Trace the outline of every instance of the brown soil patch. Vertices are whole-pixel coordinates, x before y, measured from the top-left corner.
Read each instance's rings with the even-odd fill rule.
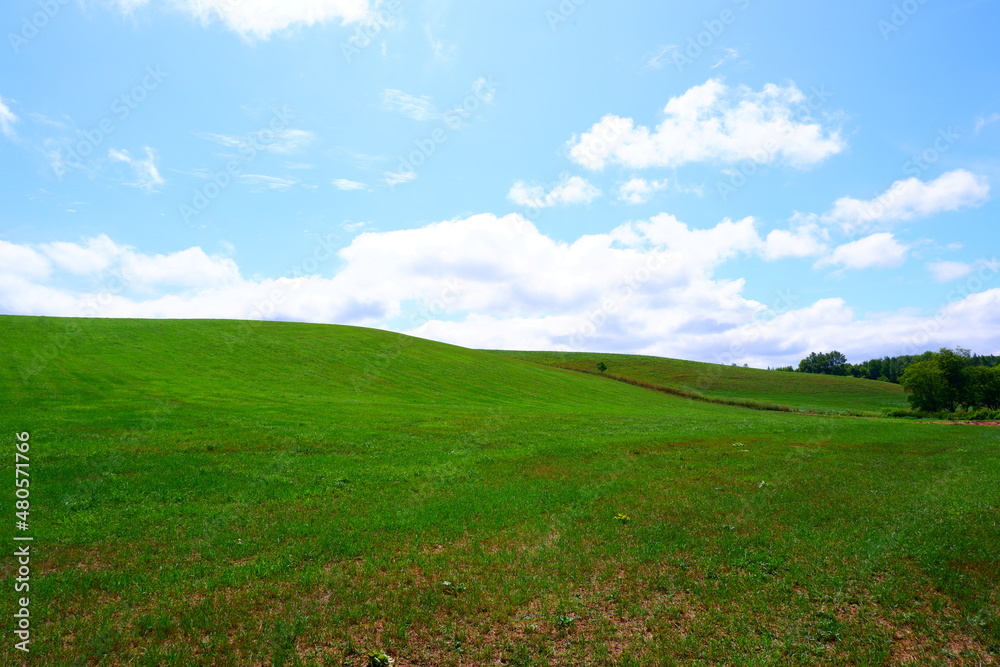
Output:
[[[922,422],[929,424],[959,425],[991,426],[1000,426],[1000,421],[933,421],[931,422]]]

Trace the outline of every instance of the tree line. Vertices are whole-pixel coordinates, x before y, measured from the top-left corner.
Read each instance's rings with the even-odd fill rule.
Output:
[[[812,353],[800,362],[797,368],[790,366],[780,367],[773,370],[792,372],[792,371],[855,377],[890,382],[899,384],[904,373],[908,367],[915,363],[932,359],[939,353],[928,351],[918,355],[905,355],[872,359],[855,364],[848,363],[846,357],[837,350],[827,353]],[[1000,355],[979,355],[958,347],[954,352],[963,357],[967,366],[977,366],[994,367],[1000,364]]]
[[[811,353],[800,362],[797,369],[787,366],[775,370],[858,377],[901,384],[908,394],[908,399],[913,408],[928,412],[955,411],[959,409],[979,409],[1000,410],[1000,356],[972,354],[970,350],[943,348],[937,352],[928,351],[920,355],[908,355],[869,360],[856,364],[850,364],[842,353],[835,351],[824,353]]]

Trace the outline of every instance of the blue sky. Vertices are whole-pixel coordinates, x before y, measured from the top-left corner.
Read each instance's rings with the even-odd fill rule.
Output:
[[[1000,46],[994,38],[1000,7],[988,1],[816,2],[613,3],[585,0],[479,3],[349,0],[16,0],[0,9],[5,35],[0,51],[0,313],[114,317],[210,317],[328,322],[387,328],[472,347],[622,351],[760,366],[794,363],[811,351],[840,349],[852,360],[954,345],[1000,354],[1000,275],[995,188],[1000,179]]]

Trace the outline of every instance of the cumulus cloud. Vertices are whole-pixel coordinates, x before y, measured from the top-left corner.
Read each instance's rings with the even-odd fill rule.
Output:
[[[819,217],[825,223],[839,226],[848,233],[866,226],[925,218],[944,212],[979,207],[989,200],[990,188],[986,178],[961,169],[947,172],[930,182],[924,182],[914,177],[894,182],[886,192],[871,200],[861,200],[850,197],[842,197],[836,200],[831,210]]]
[[[529,186],[521,181],[515,182],[509,191],[507,196],[510,201],[521,206],[537,208],[544,208],[559,205],[582,203],[589,203],[601,195],[601,190],[580,176],[571,176],[565,175],[546,193],[544,186],[538,185]]]
[[[807,257],[821,255],[827,250],[825,230],[814,224],[802,224],[792,229],[784,230],[773,230],[767,234],[762,253],[765,259],[774,260],[789,257]]]
[[[151,192],[155,191],[157,186],[162,185],[165,181],[161,176],[156,165],[157,156],[154,150],[148,146],[144,148],[145,158],[133,158],[127,150],[109,149],[109,158],[113,161],[125,163],[132,170],[135,180],[125,182],[124,184]]]
[[[363,21],[370,18],[373,10],[371,3],[367,0],[238,0],[174,0],[171,5],[207,24],[216,20],[220,21],[228,28],[248,38],[267,39],[274,33],[295,26],[308,26],[338,19],[343,24]],[[150,0],[117,0],[117,4],[123,11],[130,13],[148,4]]]
[[[619,200],[631,204],[641,204],[646,203],[651,200],[657,191],[660,191],[668,187],[668,182],[666,179],[656,180],[649,180],[637,177],[631,179],[619,187],[618,194]]]
[[[118,317],[198,317],[289,320],[349,324],[386,328],[471,347],[616,351],[762,366],[792,364],[813,350],[840,349],[853,360],[959,345],[987,353],[1000,351],[1000,288],[985,289],[1000,272],[1000,262],[983,262],[950,289],[947,306],[934,316],[918,316],[907,310],[860,319],[841,298],[799,303],[794,295],[784,295],[769,305],[745,297],[743,280],[717,277],[717,268],[734,258],[766,254],[771,235],[762,240],[753,219],[723,220],[711,227],[695,228],[666,213],[566,242],[549,237],[522,216],[481,214],[403,230],[359,233],[345,248],[322,239],[280,278],[244,279],[234,261],[194,247],[166,254],[146,254],[102,236],[82,242],[23,245],[0,241],[0,313]],[[869,264],[860,251],[839,253],[845,263]],[[799,246],[785,238],[770,251],[775,256]],[[792,229],[789,237],[807,240],[814,230]],[[891,246],[892,239],[869,242],[870,246]]]
[[[972,272],[974,267],[963,262],[949,261],[939,261],[926,264],[928,269],[936,282],[950,282],[966,276]]]
[[[891,233],[877,233],[852,242],[846,243],[835,248],[831,254],[817,262],[816,267],[829,266],[839,266],[846,269],[884,268],[894,268],[904,264],[910,246],[899,243]]]
[[[29,280],[38,280],[46,278],[51,270],[51,264],[44,255],[30,247],[0,240],[0,277],[7,281],[14,276]]]
[[[842,151],[846,145],[838,130],[827,128],[810,116],[806,97],[793,83],[786,86],[767,84],[758,93],[746,87],[730,88],[715,78],[669,100],[663,110],[664,118],[654,130],[635,123],[633,119],[607,114],[588,131],[570,141],[569,155],[574,162],[589,169],[600,170],[610,163],[636,169],[654,167],[675,167],[694,162],[730,164],[752,160],[766,165],[778,161],[797,168],[811,167]]]

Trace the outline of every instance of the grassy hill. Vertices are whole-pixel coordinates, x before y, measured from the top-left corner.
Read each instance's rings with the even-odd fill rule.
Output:
[[[884,409],[901,409],[910,407],[900,385],[857,378],[781,372],[638,355],[572,352],[516,352],[496,351],[501,355],[552,366],[595,373],[599,361],[606,363],[608,376],[637,381],[719,400],[771,403],[803,410],[826,411],[863,411],[878,412]]]
[[[0,316],[0,423],[12,506],[15,432],[30,432],[31,510],[31,560],[32,665],[365,665],[365,650],[386,650],[402,665],[630,665],[745,664],[774,665],[988,664],[1000,650],[1000,556],[1000,456],[997,430],[861,418],[758,411],[685,399],[601,377],[389,333],[351,327],[221,321],[80,320]],[[0,614],[13,618],[15,560],[3,557]],[[10,635],[0,646],[0,664],[22,664]]]

